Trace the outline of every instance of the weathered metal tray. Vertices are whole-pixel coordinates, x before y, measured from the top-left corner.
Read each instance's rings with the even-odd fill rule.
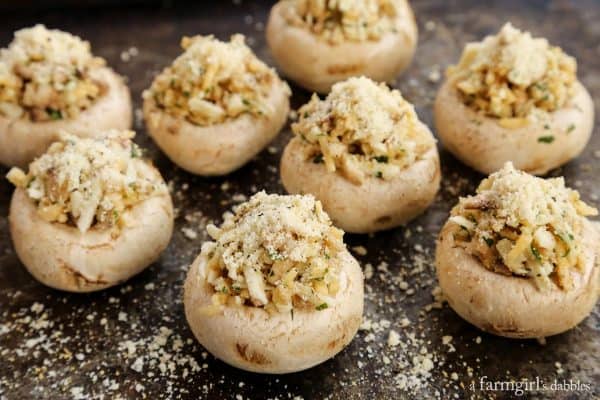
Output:
[[[406,227],[368,236],[346,235],[349,246],[365,246],[366,255],[356,254],[367,273],[365,326],[346,350],[333,359],[308,371],[284,376],[265,376],[238,371],[209,356],[195,341],[183,316],[182,283],[189,265],[206,237],[203,226],[209,221],[219,221],[224,211],[258,190],[283,193],[277,172],[281,151],[291,135],[287,127],[272,145],[244,168],[226,177],[209,179],[192,176],[178,169],[163,156],[147,137],[138,111],[135,123],[139,143],[144,146],[173,188],[173,197],[178,213],[173,241],[158,263],[123,285],[99,293],[79,295],[54,291],[36,282],[20,264],[11,245],[6,218],[12,187],[5,179],[0,182],[0,399],[123,398],[291,399],[512,398],[519,392],[481,390],[481,382],[539,380],[548,387],[540,392],[525,391],[523,398],[598,399],[600,387],[600,308],[572,332],[547,339],[547,343],[508,340],[484,334],[460,319],[452,310],[434,299],[436,284],[432,256],[436,234],[458,196],[470,193],[482,177],[461,165],[442,149],[443,185],[436,202],[427,213]],[[201,33],[225,38],[235,32],[243,32],[259,56],[272,64],[263,31],[271,2],[240,0],[215,2],[175,3],[138,7],[2,12],[0,30],[0,44],[5,47],[16,29],[40,22],[81,35],[92,42],[94,51],[127,78],[138,110],[142,89],[149,85],[154,74],[178,55],[180,36]],[[436,74],[457,60],[464,43],[497,30],[506,20],[551,40],[579,59],[579,77],[595,97],[597,114],[600,101],[600,1],[565,1],[414,1],[421,35],[415,61],[396,85],[415,106],[421,118],[432,126],[431,104],[438,85]],[[569,185],[579,188],[585,200],[597,204],[600,194],[600,141],[597,121],[594,138],[582,156],[552,175],[564,175]],[[292,85],[294,108],[309,100],[309,93]],[[389,347],[386,342],[391,328],[400,334],[401,345]],[[565,381],[580,384],[565,391],[550,385]]]

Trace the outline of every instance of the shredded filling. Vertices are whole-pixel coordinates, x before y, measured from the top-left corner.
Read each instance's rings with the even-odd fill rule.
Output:
[[[68,33],[57,30],[50,30],[41,25],[16,31],[13,41],[8,47],[0,50],[0,114],[11,119],[26,119],[37,122],[76,118],[83,111],[89,108],[107,90],[104,84],[92,78],[91,72],[96,69],[105,65],[105,61],[92,55],[89,43]]]
[[[220,312],[222,305],[244,305],[264,308],[267,312],[293,312],[294,308],[309,308],[320,310],[328,308],[339,289],[339,274],[342,267],[340,254],[345,251],[342,231],[333,226],[327,214],[323,211],[321,203],[311,196],[291,195],[284,196],[259,192],[247,202],[235,207],[233,213],[227,213],[221,226],[208,225],[207,230],[213,240],[202,244],[199,274],[214,290],[213,304],[207,308],[206,312]]]
[[[576,81],[576,62],[574,58],[567,55],[558,47],[551,46],[546,39],[532,37],[530,33],[519,31],[508,22],[497,35],[487,37],[481,42],[470,43],[466,46],[458,65],[448,68],[447,77],[458,90],[465,104],[489,116],[503,119],[508,126],[524,120],[535,109],[552,112],[564,106],[574,93],[573,85]]]
[[[377,84],[365,77],[352,78],[334,85],[329,95],[323,101],[315,94],[309,102],[298,110],[299,120],[292,125],[293,133],[303,140],[306,158],[315,163],[323,163],[329,172],[339,171],[345,178],[360,186],[368,176],[390,181],[403,170],[416,162],[435,145],[433,137],[419,121],[412,105],[402,98],[399,90],[391,90],[384,84]]]
[[[349,41],[361,42],[366,41],[376,41],[389,32],[397,32],[398,19],[402,16],[404,8],[401,1],[397,0],[284,0],[291,4],[285,16],[288,23],[308,30],[314,34],[333,44]]]
[[[274,71],[256,57],[251,50],[244,42],[244,35],[237,34],[232,36],[230,42],[222,42],[211,36],[183,37],[181,45],[185,52],[156,77],[150,89],[144,93],[145,98],[153,98],[156,105],[174,117],[184,118],[195,125],[206,126],[224,122],[245,114],[259,117],[271,115],[274,111],[268,100],[274,83],[283,84]]]
[[[495,272],[531,278],[543,290],[554,283],[564,290],[569,290],[573,284],[571,273],[573,269],[582,271],[585,265],[584,250],[581,244],[585,217],[597,215],[597,210],[580,201],[579,192],[565,187],[564,178],[542,179],[514,169],[511,163],[507,163],[503,169],[491,175],[480,184],[475,195],[460,199],[459,204],[452,210],[450,221],[456,226],[454,237],[457,244],[479,259],[486,268]]]
[[[44,220],[76,226],[81,232],[87,232],[90,228],[105,229],[114,228],[116,234],[127,222],[127,211],[151,196],[167,193],[167,188],[160,175],[149,172],[140,148],[131,140],[135,134],[131,131],[110,131],[101,139],[81,138],[66,134],[62,135],[60,140],[52,144],[45,154],[31,163],[27,173],[16,167],[10,170],[7,177],[15,186],[24,189],[28,197],[35,202],[39,214]]]

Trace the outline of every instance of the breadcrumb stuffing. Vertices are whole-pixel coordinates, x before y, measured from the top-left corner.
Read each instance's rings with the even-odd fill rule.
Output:
[[[105,61],[101,58],[93,56],[88,42],[66,32],[47,29],[43,24],[15,31],[14,39],[8,47],[0,50],[0,114],[10,119],[27,119],[38,122],[75,118],[84,110],[90,107],[106,90],[106,85],[92,77],[92,71],[105,65]]]
[[[147,198],[167,192],[166,185],[158,173],[149,173],[140,149],[132,140],[135,134],[131,131],[109,131],[101,138],[82,138],[62,133],[60,140],[52,144],[45,154],[31,163],[27,173],[16,167],[12,168],[7,175],[7,179],[16,186],[26,191],[27,196],[35,202],[40,217],[49,222],[57,222],[76,226],[81,232],[85,232],[93,226],[101,229],[116,228],[115,233],[127,223],[127,211]]]
[[[246,114],[259,118],[271,115],[274,111],[268,100],[274,85],[283,85],[289,96],[291,92],[286,84],[280,80],[274,70],[258,59],[246,44],[244,36],[240,34],[232,35],[229,42],[223,42],[211,36],[184,37],[180,43],[185,52],[155,78],[150,89],[144,92],[144,98],[152,98],[157,106],[174,117],[184,118],[195,125],[206,126],[221,123]]]
[[[292,124],[293,133],[300,138],[305,146],[305,158],[315,163],[323,163],[329,172],[339,171],[345,178],[359,186],[368,177],[390,180],[417,161],[436,144],[431,134],[419,120],[412,105],[403,98],[398,90],[392,90],[382,83],[378,84],[365,77],[354,78],[335,84],[327,97],[322,101],[315,93],[310,101],[299,109],[299,120]]]
[[[564,106],[573,94],[573,84],[577,81],[576,72],[577,66],[574,58],[567,55],[558,47],[551,46],[545,38],[533,38],[529,32],[523,32],[506,23],[497,35],[487,37],[481,42],[470,43],[465,47],[459,64],[448,68],[447,77],[458,90],[466,104],[492,117],[501,118],[507,127],[521,125],[513,118],[525,118],[535,109],[552,112]]]
[[[207,225],[207,233],[215,240],[203,243],[200,257],[199,276],[214,288],[213,302],[215,306],[230,304],[263,307],[270,312],[289,312],[295,307],[309,306],[318,310],[326,309],[339,289],[338,277],[342,266],[340,255],[346,249],[342,239],[344,233],[332,225],[320,202],[310,196],[292,195],[284,196],[259,192],[247,202],[235,207],[232,213],[227,213],[221,226]]]
[[[571,269],[582,270],[585,262],[582,244],[582,233],[585,217],[599,214],[597,210],[582,202],[577,191],[567,188],[563,178],[542,179],[514,169],[512,163],[507,163],[502,169],[481,182],[475,195],[460,199],[459,204],[452,210],[450,221],[456,227],[454,235],[456,242],[480,260],[485,267],[495,272],[532,278],[540,288],[545,288],[554,282],[561,288],[567,290],[572,287]]]
[[[386,34],[397,32],[399,21],[407,16],[403,14],[405,9],[401,0],[335,0],[331,1],[317,0],[283,0],[289,4],[285,17],[290,24],[306,29],[330,43],[337,44],[346,41],[362,42],[367,41],[376,41]]]

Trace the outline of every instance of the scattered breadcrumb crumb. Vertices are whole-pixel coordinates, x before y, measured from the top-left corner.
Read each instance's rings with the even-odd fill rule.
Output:
[[[398,333],[394,330],[390,330],[387,342],[388,346],[394,347],[398,345],[400,342],[400,337]]]
[[[190,228],[186,227],[182,227],[181,230],[186,238],[193,240],[197,238],[198,237],[198,233],[194,230]]]
[[[356,254],[360,256],[364,256],[367,255],[367,249],[363,246],[355,246],[351,248]]]
[[[433,21],[430,20],[425,23],[425,27],[426,31],[432,31],[436,29],[436,23]]]

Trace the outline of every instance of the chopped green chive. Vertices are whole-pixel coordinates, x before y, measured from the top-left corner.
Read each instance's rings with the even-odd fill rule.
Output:
[[[46,112],[52,120],[60,120],[63,118],[60,110],[55,110],[50,108],[46,108]]]
[[[328,304],[327,303],[323,303],[319,305],[316,308],[316,310],[320,311],[328,308]]]
[[[540,253],[538,249],[532,244],[531,244],[530,248],[532,253],[538,262],[542,262],[541,254]]]
[[[548,144],[553,142],[554,140],[554,136],[550,135],[548,136],[542,136],[538,138],[538,142],[542,143],[546,143]]]
[[[465,226],[461,225],[460,224],[461,232],[464,231],[466,233],[467,237],[467,238],[470,242],[471,238],[471,233]]]
[[[557,234],[558,238],[567,246],[567,248],[565,252],[562,256],[562,257],[566,257],[570,254],[571,250],[571,247],[569,241],[565,236],[561,234]],[[568,234],[571,239],[569,240],[573,240],[573,238],[571,234]]]
[[[130,149],[130,153],[132,158],[136,158],[140,156],[140,152],[138,146],[134,143],[132,141]]]
[[[276,251],[269,251],[268,254],[270,258],[274,261],[275,261],[283,259],[283,256],[279,253]]]
[[[571,133],[574,129],[575,131],[575,126],[574,124],[570,124],[568,127],[566,132],[569,133]]]
[[[495,239],[489,238],[484,237],[483,240],[485,241],[488,246],[488,247],[492,247],[493,246],[495,241],[493,240]]]

